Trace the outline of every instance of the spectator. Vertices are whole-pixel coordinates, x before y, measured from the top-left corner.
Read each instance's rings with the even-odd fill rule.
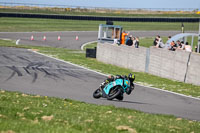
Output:
[[[173,40],[170,44],[171,45],[169,49],[169,50],[174,51],[177,49],[177,46]]]
[[[135,48],[136,38],[135,37],[131,38],[133,39],[133,45]]]
[[[153,42],[153,46],[157,46],[158,45],[158,41],[161,41],[159,40],[160,36],[158,35],[157,35]],[[161,38],[161,40],[162,40],[162,39]]]
[[[176,41],[177,47],[181,47],[181,43],[180,40],[178,40]]]
[[[157,41],[158,41],[156,37],[153,42],[153,46],[156,46],[157,45]]]
[[[131,35],[126,39],[126,43],[124,44],[127,44],[127,41],[133,36]]]
[[[139,37],[136,37],[135,40],[136,40],[134,46],[136,47],[134,48],[139,48]]]
[[[192,52],[192,48],[187,41],[185,45],[185,50],[188,52]]]
[[[123,31],[121,39],[121,44],[125,44],[125,40],[126,36],[130,35],[129,34],[129,32],[127,33],[124,31]]]
[[[178,47],[177,49],[179,49],[183,50],[185,47],[185,45],[183,41],[180,42],[178,39],[177,43]]]
[[[163,48],[165,46],[163,42],[162,43],[162,38],[158,35],[157,34],[156,41],[156,47],[159,48]]]
[[[131,46],[133,45],[133,41],[132,37],[129,37],[128,42],[127,40],[126,45]]]
[[[166,43],[165,46],[166,49],[170,49],[171,47],[170,43]],[[168,40],[172,39],[171,38],[171,36],[168,36]]]
[[[177,42],[177,49],[182,49],[183,51],[183,47],[184,43],[183,40],[181,43],[180,40],[177,40],[176,44]]]

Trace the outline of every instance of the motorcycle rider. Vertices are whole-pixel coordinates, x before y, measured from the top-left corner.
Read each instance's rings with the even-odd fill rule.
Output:
[[[112,76],[114,75],[109,75],[107,79],[102,83],[101,88],[102,89],[109,83],[115,81],[117,79],[128,79],[130,82],[130,87],[126,89],[126,92],[129,96],[134,88],[134,84],[133,83],[135,79],[135,75],[131,73],[128,75],[128,77],[125,75],[120,75]]]
[[[134,75],[130,73],[128,76],[128,80],[130,81],[130,86],[131,87],[127,88],[126,92],[128,95],[131,94],[131,93],[134,88],[134,84],[133,83],[135,79],[135,75]]]

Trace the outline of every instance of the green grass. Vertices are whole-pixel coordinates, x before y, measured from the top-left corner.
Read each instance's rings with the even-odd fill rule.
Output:
[[[30,95],[14,92],[9,92],[2,90],[0,90],[0,132],[3,133],[11,133],[26,132],[34,133],[32,132],[41,133],[90,133],[88,132],[97,133],[117,133],[121,132],[142,133],[153,133],[158,132],[167,133],[171,132],[190,133],[196,133],[200,131],[200,122],[188,120],[183,119],[168,115],[158,115],[145,113],[138,111],[123,108],[119,108],[112,106],[104,106],[84,103],[84,102],[73,101],[69,99],[62,99],[44,96],[34,95]]]
[[[44,47],[36,46],[16,45],[14,44],[16,43],[12,43],[9,41],[4,41],[0,40],[0,46],[14,47],[31,49],[31,48],[40,50],[38,51],[40,52],[48,55],[52,55],[54,57],[80,65],[97,71],[108,74],[117,75],[117,74],[122,75],[126,75],[130,73],[131,72],[135,74],[136,76],[136,82],[143,85],[150,86],[158,88],[175,92],[196,97],[200,97],[200,86],[198,86],[181,82],[171,80],[164,78],[162,78],[145,73],[141,72],[134,72],[128,69],[123,68],[108,64],[105,64],[101,62],[99,62],[95,59],[87,58],[85,57],[85,53],[75,52],[73,50],[69,50],[61,48]]]
[[[28,18],[12,18],[0,17],[0,31],[3,32],[22,32],[43,31],[97,31],[98,29],[99,24],[104,24],[107,22],[103,21],[99,21],[75,20],[66,20],[48,19]],[[140,30],[149,31],[153,30],[158,31],[156,30],[165,31],[173,30],[180,31],[181,27],[181,23],[177,23],[159,22],[119,22],[115,21],[114,24],[116,25],[120,25],[122,26],[124,30],[130,31],[135,30]],[[197,31],[198,29],[198,23],[184,23],[185,29],[187,31]]]
[[[0,133],[36,132],[53,132],[51,133],[60,132],[60,133],[67,132],[67,133],[74,132],[93,132],[98,133],[107,132],[111,132],[115,133],[120,132],[137,131],[138,133],[142,132],[152,133],[159,132],[166,133],[171,132],[192,133],[192,132],[196,133],[200,131],[200,122],[192,121],[174,117],[175,116],[148,114],[133,110],[121,108],[117,108],[113,106],[103,106],[74,101],[67,99],[61,99],[57,98],[28,95],[15,92],[9,92],[1,90],[0,93]],[[64,20],[42,19],[5,18],[0,18],[0,31],[9,31],[13,32],[20,31],[49,31],[80,30],[98,30],[98,24],[103,22],[97,21],[84,21]],[[74,53],[74,51],[60,48],[44,47],[35,46],[17,45],[13,42],[0,40],[0,46],[5,47],[13,47],[29,49],[37,49],[41,52],[68,61],[105,73],[114,74],[127,74],[131,72],[130,70],[106,64],[96,61],[95,59],[85,58],[85,54],[81,53]],[[143,84],[160,88],[196,97],[200,97],[200,87],[170,80],[147,74],[138,72],[134,72],[136,76],[136,82]],[[118,24],[123,24],[127,29],[134,30],[140,30],[145,29],[138,23],[120,23]],[[179,24],[173,23],[175,27],[181,25]],[[124,130],[120,129],[120,125],[124,128]],[[143,26],[148,26],[144,22]],[[91,47],[95,46],[94,43]]]

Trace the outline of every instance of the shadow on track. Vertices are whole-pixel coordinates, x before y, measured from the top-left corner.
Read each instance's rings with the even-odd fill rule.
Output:
[[[99,99],[99,100],[103,100],[116,102],[121,103],[119,102],[123,103],[127,103],[138,104],[143,104],[152,105],[152,104],[140,102],[126,101],[112,100],[103,99]]]

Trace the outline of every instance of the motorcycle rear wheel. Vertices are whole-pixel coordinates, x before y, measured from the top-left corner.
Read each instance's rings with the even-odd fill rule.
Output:
[[[117,86],[112,88],[107,96],[107,100],[112,100],[117,97],[121,94],[121,89],[122,91],[121,87],[122,88],[121,86]]]
[[[117,96],[116,99],[120,101],[124,100],[123,99],[123,94],[121,94]]]

